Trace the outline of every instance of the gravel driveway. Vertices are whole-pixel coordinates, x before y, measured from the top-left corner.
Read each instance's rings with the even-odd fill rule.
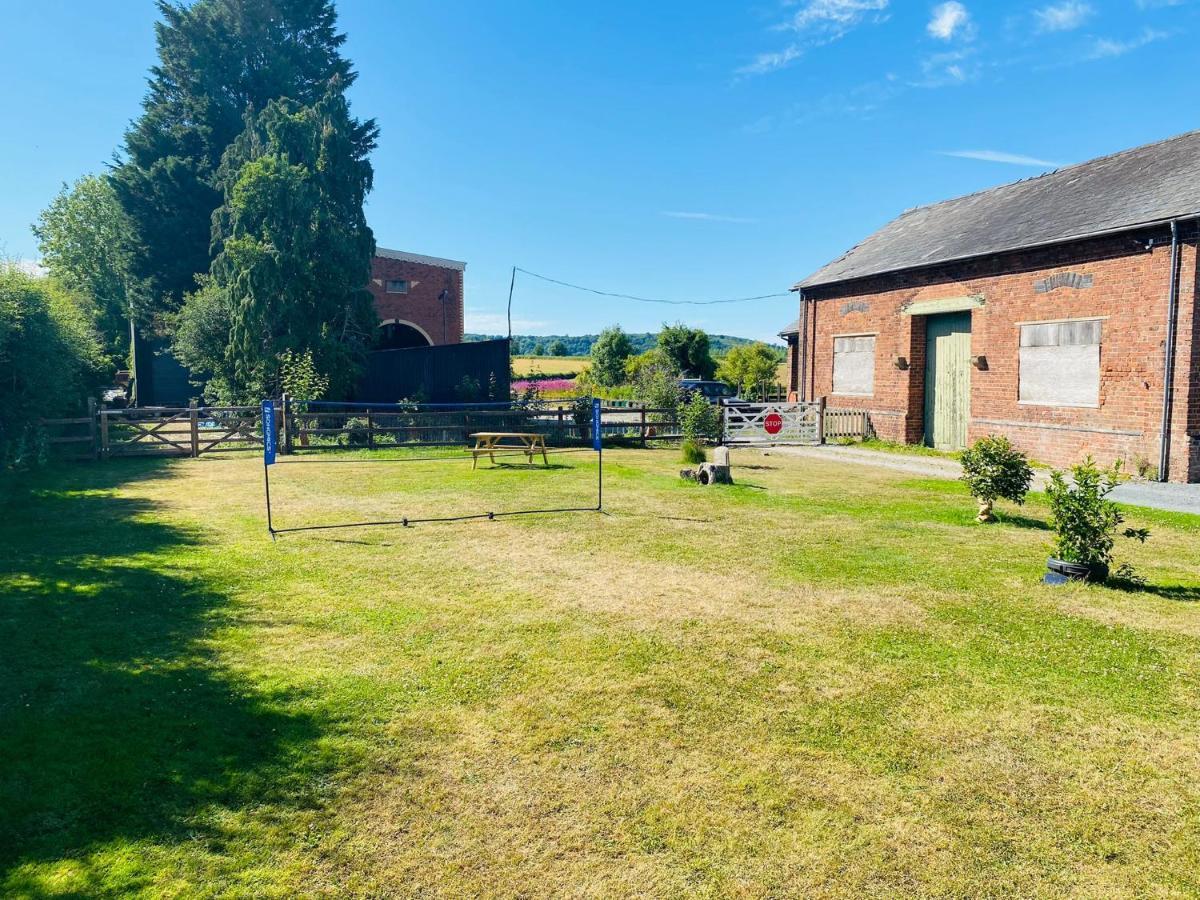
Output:
[[[955,460],[898,453],[892,453],[853,446],[824,445],[820,446],[780,446],[768,448],[767,452],[874,466],[907,473],[919,477],[958,479],[961,469]],[[1113,500],[1128,504],[1200,515],[1200,484],[1189,484],[1146,482],[1126,482],[1117,487],[1110,496]],[[1033,485],[1034,490],[1043,490],[1048,479],[1046,470],[1036,470]]]

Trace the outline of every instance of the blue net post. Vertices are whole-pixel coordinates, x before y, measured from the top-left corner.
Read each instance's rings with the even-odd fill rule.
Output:
[[[268,531],[274,540],[275,534],[272,521],[269,476],[270,466],[275,463],[277,447],[277,435],[275,409],[273,401],[269,399],[264,399],[261,406],[263,445],[264,477],[264,482]]]
[[[597,497],[597,511],[602,510],[602,420],[601,399],[593,397],[592,402],[592,427],[593,449],[597,452],[598,472]]]

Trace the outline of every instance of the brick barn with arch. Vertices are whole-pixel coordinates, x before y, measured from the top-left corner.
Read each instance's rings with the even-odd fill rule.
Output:
[[[372,263],[369,287],[380,322],[380,332],[375,346],[379,349],[404,349],[462,343],[464,331],[464,274],[466,262],[377,247]]]
[[[1200,482],[1200,304],[1196,304],[1198,225],[1200,218],[1200,130],[971,195],[910,210],[793,287],[800,295],[800,317],[780,334],[788,341],[790,389],[802,400],[824,399],[830,407],[865,410],[875,433],[884,439],[955,450],[986,434],[1004,434],[1036,460],[1058,466],[1070,465],[1089,453],[1102,463],[1123,459],[1126,468],[1170,481]]]

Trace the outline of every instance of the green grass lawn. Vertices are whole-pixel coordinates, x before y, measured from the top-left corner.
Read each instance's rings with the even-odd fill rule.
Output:
[[[735,488],[705,488],[680,482],[675,451],[607,451],[604,515],[591,513],[285,535],[272,545],[263,527],[261,462],[251,458],[113,462],[45,472],[13,486],[0,525],[0,896],[900,896],[1196,896],[1200,880],[1200,518],[1131,509],[1130,524],[1152,528],[1150,543],[1118,548],[1151,582],[1147,591],[1038,584],[1051,542],[1040,498],[983,527],[961,485],[818,461],[736,450]],[[272,472],[277,526],[593,502],[596,470],[590,454],[570,454],[549,470],[408,462],[283,463]]]

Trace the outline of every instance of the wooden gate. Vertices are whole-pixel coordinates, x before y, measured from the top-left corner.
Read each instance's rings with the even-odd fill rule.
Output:
[[[754,404],[740,403],[724,406],[722,438],[724,444],[800,444],[813,445],[822,443],[822,426],[823,402],[810,403],[760,403]]]
[[[926,360],[924,416],[926,444],[937,449],[956,450],[966,446],[968,421],[970,409],[970,373],[971,315],[969,311],[928,316],[926,323]]]
[[[183,456],[196,457],[205,453],[260,449],[262,445],[260,413],[258,407],[200,407],[194,404],[188,407],[153,409],[140,408],[99,411],[100,455],[105,458],[120,456]]]

